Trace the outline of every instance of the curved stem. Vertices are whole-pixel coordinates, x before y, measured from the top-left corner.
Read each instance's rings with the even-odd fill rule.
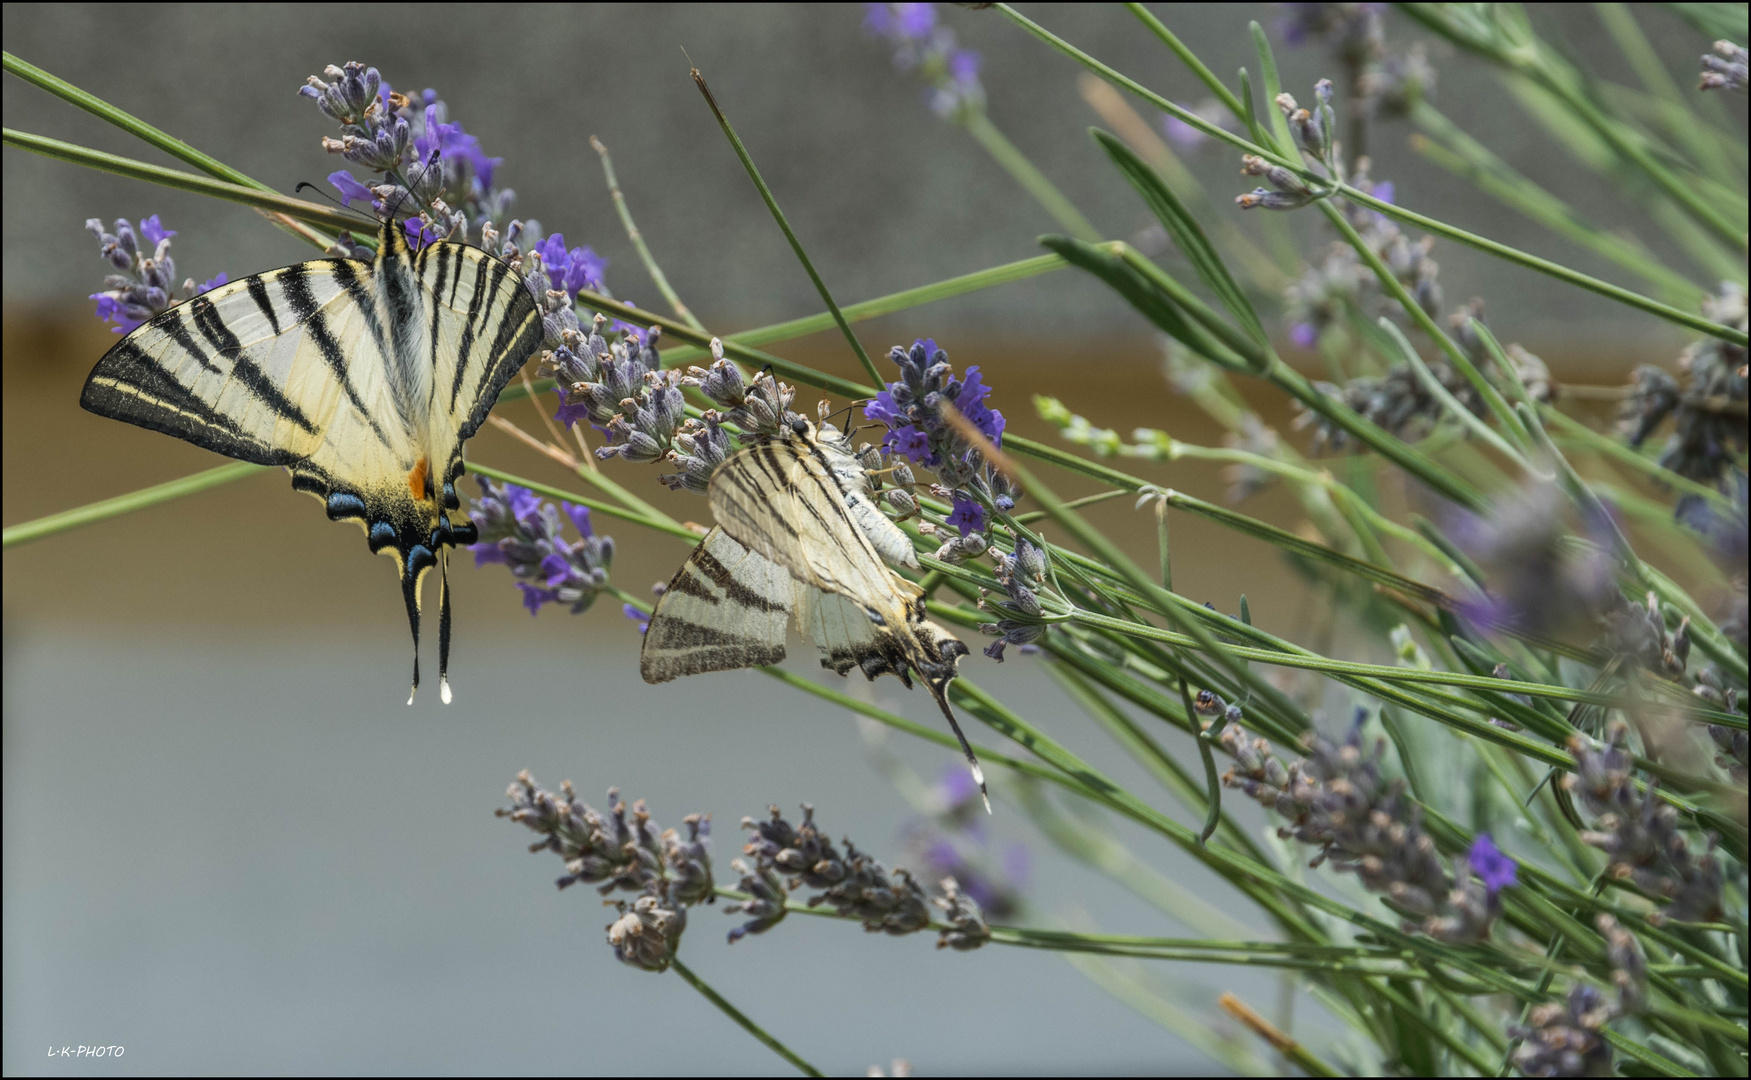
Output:
[[[691,986],[727,1016],[763,1044],[805,1075],[818,1078],[825,1075],[792,1051],[720,995],[677,958],[672,958],[669,966]]]

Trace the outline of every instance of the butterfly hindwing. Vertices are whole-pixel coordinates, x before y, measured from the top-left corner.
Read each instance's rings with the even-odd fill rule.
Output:
[[[641,673],[646,682],[659,683],[684,675],[779,663],[785,656],[785,629],[791,613],[794,581],[787,570],[728,536],[721,528],[713,528],[694,550],[657,602],[642,646]]]

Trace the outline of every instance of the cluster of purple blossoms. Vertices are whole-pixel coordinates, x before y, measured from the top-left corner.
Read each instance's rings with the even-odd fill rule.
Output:
[[[1595,543],[1579,546],[1571,543],[1563,512],[1566,498],[1553,484],[1535,484],[1497,500],[1489,517],[1456,512],[1445,528],[1457,546],[1485,571],[1489,593],[1466,605],[1466,616],[1479,625],[1545,636],[1575,629],[1593,630],[1597,621],[1622,602],[1608,540],[1610,525],[1606,522],[1589,522]]]
[[[1703,55],[1701,59],[1702,70],[1698,88],[1705,91],[1726,90],[1743,94],[1747,93],[1748,73],[1748,53],[1746,48],[1724,39],[1715,42],[1713,46],[1715,55]]]
[[[105,290],[89,297],[97,302],[96,318],[112,324],[114,333],[126,334],[174,305],[229,282],[223,271],[211,280],[197,284],[192,278],[177,285],[175,266],[169,252],[174,231],[164,229],[157,214],[140,220],[138,235],[127,219],[116,219],[113,232],[107,231],[100,219],[90,218],[85,225],[100,243],[102,255],[115,271],[104,278]],[[141,247],[141,236],[148,246]]]
[[[983,109],[985,97],[979,78],[980,54],[960,47],[952,29],[939,23],[933,3],[866,3],[865,32],[888,41],[894,48],[894,61],[899,70],[916,72],[926,85],[926,102],[939,116],[956,121]]]
[[[716,892],[710,860],[710,815],[692,814],[685,817],[686,838],[673,829],[657,831],[642,800],[631,807],[631,822],[617,789],[608,789],[609,813],[601,814],[581,801],[569,781],[562,784],[559,796],[543,790],[525,770],[507,791],[512,806],[494,811],[546,837],[530,847],[531,852],[550,851],[561,857],[566,873],[556,881],[561,889],[580,882],[595,884],[603,896],[619,891],[640,893],[633,902],[614,901],[620,916],[606,928],[608,941],[618,960],[643,970],[659,972],[669,967],[687,923],[687,906],[714,902]]]
[[[1434,94],[1436,74],[1421,43],[1402,49],[1387,44],[1382,20],[1388,5],[1373,3],[1293,3],[1281,5],[1286,11],[1276,22],[1276,30],[1293,47],[1319,39],[1331,48],[1333,57],[1347,74],[1357,107],[1376,118],[1404,118],[1418,101]]]
[[[1673,430],[1658,461],[1666,469],[1730,495],[1744,489],[1746,473],[1742,463],[1747,449],[1746,405],[1747,401],[1747,348],[1709,336],[1690,345],[1678,360],[1684,383],[1657,366],[1645,365],[1636,368],[1621,419],[1630,445],[1639,448],[1668,418]],[[1706,498],[1688,493],[1679,498],[1674,511],[1677,520],[1705,534],[1717,533],[1735,517],[1742,535],[1745,515],[1718,512]],[[1742,331],[1747,327],[1747,299],[1742,285],[1724,281],[1719,294],[1703,302],[1704,313],[1711,320]]]
[[[1655,783],[1650,782],[1639,792],[1633,778],[1634,759],[1628,749],[1629,727],[1620,719],[1609,727],[1604,742],[1597,745],[1579,734],[1569,742],[1576,763],[1575,771],[1564,778],[1564,786],[1595,818],[1593,829],[1581,833],[1581,840],[1607,853],[1609,877],[1629,883],[1664,906],[1650,917],[1705,922],[1717,920],[1722,914],[1723,869],[1713,853],[1715,838],[1710,835],[1700,856],[1678,826],[1677,810],[1659,798]]]
[[[611,345],[602,334],[607,319],[598,313],[587,336],[577,325],[573,307],[563,304],[549,318],[558,328],[559,343],[542,356],[539,373],[555,377],[560,406],[554,417],[564,427],[586,420],[607,436],[607,443],[595,451],[599,458],[619,457],[632,463],[648,463],[666,458],[685,418],[681,372],[662,370],[659,348],[662,330],[654,325],[646,333],[624,332]]]
[[[751,834],[742,852],[753,860],[753,865],[738,860],[743,889],[754,897],[730,908],[751,915],[751,921],[731,932],[730,941],[767,930],[781,919],[787,894],[803,887],[822,890],[807,901],[810,907],[828,904],[840,915],[860,919],[867,931],[900,936],[931,928],[931,905],[946,911],[949,928],[939,928],[938,946],[965,950],[980,947],[990,936],[978,903],[950,877],[940,882],[944,895],[931,899],[913,875],[903,868],[890,869],[844,840],[844,855],[813,822],[813,808],[805,804],[801,825],[791,825],[774,806],[767,821],[744,818],[741,826]]]
[[[966,769],[957,765],[945,767],[930,793],[934,816],[906,828],[906,845],[912,858],[932,880],[951,879],[988,917],[1003,920],[1013,918],[1022,908],[1022,891],[1031,873],[1031,853],[1023,843],[995,844],[981,805],[979,786]]]
[[[1307,758],[1283,766],[1264,739],[1251,737],[1239,724],[1239,711],[1208,690],[1199,692],[1195,708],[1203,716],[1225,718],[1218,741],[1236,762],[1223,778],[1225,786],[1237,788],[1289,821],[1278,835],[1320,848],[1312,867],[1330,859],[1337,869],[1355,873],[1369,891],[1382,894],[1402,914],[1419,922],[1405,924],[1438,940],[1458,944],[1484,941],[1502,910],[1500,892],[1516,883],[1516,865],[1484,834],[1479,835],[1465,858],[1457,861],[1451,872],[1420,823],[1421,808],[1405,794],[1403,780],[1388,779],[1383,771],[1384,739],[1364,747],[1361,710],[1344,742],[1335,744],[1318,735],[1309,736]]]
[[[908,349],[895,346],[888,358],[900,368],[901,378],[889,384],[864,406],[864,416],[887,427],[883,448],[889,454],[930,468],[937,474],[939,494],[953,496],[953,509],[946,522],[966,537],[985,532],[987,506],[1008,512],[1019,493],[1007,478],[984,461],[983,456],[943,417],[943,405],[950,404],[998,449],[1006,423],[1002,413],[984,404],[991,393],[977,366],[969,367],[964,377],[956,376],[946,354],[932,339],[920,339]]]
[[[472,502],[471,513],[481,541],[470,546],[477,566],[494,563],[508,566],[532,616],[549,603],[569,605],[574,615],[588,609],[606,585],[614,551],[613,538],[592,533],[589,508],[562,502],[557,507],[524,488],[477,475],[482,495]],[[564,519],[570,519],[581,539],[570,543],[561,536]]]
[[[393,207],[398,216],[407,218],[410,243],[445,238],[468,240],[471,221],[478,223],[481,235],[507,214],[515,193],[494,187],[495,171],[504,159],[490,156],[481,149],[477,138],[449,119],[447,107],[430,88],[424,91],[417,106],[405,95],[393,91],[376,69],[354,61],[342,67],[331,65],[323,72],[330,82],[311,75],[297,92],[314,100],[325,115],[340,125],[341,137],[323,137],[323,149],[382,177],[376,185],[362,182],[349,171],[340,170],[327,177],[347,206],[357,200],[368,204],[380,217]]]

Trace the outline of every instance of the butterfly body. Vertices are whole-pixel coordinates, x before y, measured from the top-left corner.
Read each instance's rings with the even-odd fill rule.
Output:
[[[512,267],[475,247],[439,241],[412,252],[399,225],[385,222],[374,262],[341,258],[308,261],[228,283],[166,311],[127,335],[100,360],[86,382],[80,404],[89,411],[172,435],[235,459],[288,468],[295,488],[322,500],[330,520],[354,520],[365,530],[371,550],[395,558],[415,645],[414,687],[418,686],[419,588],[427,570],[440,567],[440,675],[447,671],[449,616],[445,547],[474,542],[475,528],[461,513],[455,484],[463,472],[462,446],[484,421],[502,388],[535,350],[543,335],[539,309]]]

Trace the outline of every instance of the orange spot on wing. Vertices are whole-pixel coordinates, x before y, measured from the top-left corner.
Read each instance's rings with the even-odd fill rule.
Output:
[[[413,496],[417,500],[424,501],[427,497],[427,485],[429,469],[428,458],[422,457],[408,475],[408,483]]]

